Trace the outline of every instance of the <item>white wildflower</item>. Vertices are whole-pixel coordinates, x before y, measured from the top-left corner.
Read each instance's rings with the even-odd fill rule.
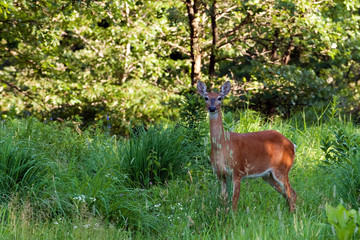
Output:
[[[79,196],[72,198],[75,200],[77,200],[84,203],[86,198],[86,196],[84,195],[79,195]]]

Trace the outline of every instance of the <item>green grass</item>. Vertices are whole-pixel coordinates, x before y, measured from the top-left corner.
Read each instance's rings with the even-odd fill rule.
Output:
[[[4,121],[0,123],[0,162],[1,166],[0,239],[224,239],[336,239],[326,218],[325,203],[335,206],[343,200],[347,207],[352,207],[356,190],[349,200],[339,192],[346,182],[341,180],[346,174],[346,167],[338,168],[334,165],[325,165],[328,156],[324,150],[324,138],[330,142],[330,147],[336,147],[336,131],[343,129],[352,136],[353,142],[358,143],[360,128],[334,114],[312,114],[313,121],[307,121],[307,114],[294,116],[286,122],[276,118],[265,121],[253,111],[224,114],[225,129],[241,132],[275,129],[285,135],[297,145],[296,162],[290,173],[290,180],[298,196],[296,213],[289,213],[286,201],[272,188],[260,179],[242,181],[238,212],[233,212],[223,205],[219,196],[220,186],[210,167],[209,152],[209,135],[188,137],[191,130],[176,126],[153,126],[146,131],[142,129],[129,140],[112,136],[96,126],[80,131],[70,123],[40,123],[33,119]],[[342,151],[343,159],[357,159],[358,154],[347,155],[348,151]],[[358,168],[354,168],[352,179],[358,179]],[[208,132],[208,124],[205,120],[201,132]]]

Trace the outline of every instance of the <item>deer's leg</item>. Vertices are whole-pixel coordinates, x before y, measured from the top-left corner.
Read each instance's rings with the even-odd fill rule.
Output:
[[[264,181],[271,185],[272,187],[284,197],[286,198],[286,195],[279,183],[275,180],[272,174],[268,174],[270,175],[264,176],[262,177]]]
[[[239,198],[240,192],[241,176],[239,175],[234,172],[233,177],[233,188],[232,205],[233,211],[236,211],[237,209],[238,202]]]
[[[283,189],[283,195],[286,199],[289,205],[289,209],[292,213],[295,209],[296,194],[294,190],[292,188],[290,184],[287,171],[286,174],[281,174],[274,172],[273,175],[274,180],[278,182],[278,183]]]
[[[288,176],[286,176],[285,185],[285,190],[288,192],[286,193],[288,197],[287,199],[289,204],[289,208],[290,212],[293,212],[295,209],[295,204],[297,197],[297,196],[290,183],[289,180]],[[292,197],[289,197],[290,196]]]
[[[224,202],[224,205],[228,204],[227,203],[228,198],[228,194],[226,184],[226,176],[222,176],[220,179],[221,187],[221,196]]]

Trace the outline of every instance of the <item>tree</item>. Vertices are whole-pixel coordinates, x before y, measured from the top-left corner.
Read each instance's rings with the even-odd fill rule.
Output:
[[[278,114],[287,115],[294,109],[327,101],[335,94],[341,94],[343,102],[357,100],[358,82],[360,77],[359,28],[359,1],[342,1],[328,0],[316,3],[300,1],[269,0],[263,1],[216,0],[206,1],[201,0],[165,1],[136,0],[95,1],[36,0],[22,1],[0,1],[0,110],[3,117],[33,115],[41,119],[72,118],[79,116],[84,125],[99,120],[111,122],[111,129],[122,132],[129,128],[130,121],[135,124],[178,119],[179,105],[184,93],[201,78],[208,84],[217,85],[227,79],[233,79],[237,98],[231,103],[234,108],[242,107],[245,101],[250,102],[250,106],[267,114]]]

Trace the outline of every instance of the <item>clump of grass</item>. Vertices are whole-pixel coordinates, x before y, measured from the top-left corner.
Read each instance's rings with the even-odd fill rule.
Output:
[[[128,141],[120,143],[119,147],[121,154],[121,167],[125,170],[128,177],[136,187],[149,187],[154,184],[161,183],[174,179],[175,175],[182,175],[184,167],[194,155],[194,148],[188,142],[181,127],[175,125],[166,127],[160,125],[153,126],[146,130],[144,127],[137,128]]]
[[[1,137],[0,144],[0,195],[1,201],[9,201],[12,196],[19,194],[24,197],[25,194],[33,189],[39,188],[43,186],[47,173],[48,166],[43,159],[32,151],[31,145],[27,142],[21,141],[14,141],[11,133]]]

